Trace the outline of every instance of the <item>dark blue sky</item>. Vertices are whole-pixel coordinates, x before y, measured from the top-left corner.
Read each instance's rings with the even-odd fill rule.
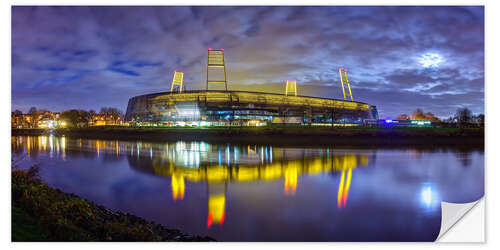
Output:
[[[148,93],[169,90],[174,70],[185,72],[184,83],[189,90],[204,88],[207,48],[225,48],[229,89],[283,92],[287,78],[297,80],[299,94],[342,99],[338,67],[347,68],[355,100],[376,105],[382,118],[395,116],[402,113],[410,114],[416,107],[446,118],[460,107],[468,107],[475,113],[484,113],[484,7],[351,7],[12,7],[12,110],[19,109],[25,112],[32,106],[58,111],[75,108],[99,110],[102,106],[113,106],[125,111],[129,97]]]

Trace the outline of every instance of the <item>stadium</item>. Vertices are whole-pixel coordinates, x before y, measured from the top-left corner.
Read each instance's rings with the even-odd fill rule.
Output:
[[[292,124],[297,125],[358,125],[363,124],[365,120],[378,120],[378,113],[376,107],[366,103],[353,101],[350,85],[347,79],[347,70],[339,69],[344,97],[348,96],[352,100],[343,100],[304,96],[297,95],[296,81],[287,81],[284,94],[272,93],[227,90],[226,74],[223,50],[208,50],[208,57],[206,90],[197,90],[185,91],[182,84],[183,72],[175,72],[170,91],[137,96],[129,100],[125,117],[125,121],[141,125],[186,126],[262,126]],[[208,90],[209,84],[224,84],[225,90]],[[348,91],[344,90],[344,85],[348,86]]]

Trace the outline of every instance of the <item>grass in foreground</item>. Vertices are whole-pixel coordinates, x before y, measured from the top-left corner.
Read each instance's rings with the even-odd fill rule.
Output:
[[[34,167],[29,170],[12,170],[12,241],[19,241],[213,241],[210,237],[191,236],[183,234],[178,230],[165,228],[161,225],[143,219],[130,214],[112,211],[104,207],[95,204],[72,194],[68,194],[48,186],[42,182],[38,175],[38,168]]]

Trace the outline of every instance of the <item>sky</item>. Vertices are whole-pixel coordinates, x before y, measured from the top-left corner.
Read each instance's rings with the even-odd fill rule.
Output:
[[[60,111],[74,108],[99,111],[101,107],[115,107],[125,112],[129,98],[139,95],[170,90],[174,70],[184,72],[184,84],[187,90],[205,89],[207,53],[208,48],[225,50],[228,89],[284,93],[286,80],[296,80],[299,95],[343,99],[338,67],[347,69],[354,100],[377,106],[380,118],[393,118],[400,114],[411,114],[417,107],[444,119],[453,115],[458,108],[467,107],[475,114],[484,113],[484,8],[480,6],[455,7],[451,6],[401,7],[395,6],[367,7],[363,6],[273,7],[262,6],[240,7],[193,7],[185,6],[139,7],[135,6],[87,7],[46,7],[16,6],[12,9],[12,109],[26,112],[33,106],[54,111]]]

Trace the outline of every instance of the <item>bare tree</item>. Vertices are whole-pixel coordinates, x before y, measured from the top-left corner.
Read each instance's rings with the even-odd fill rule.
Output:
[[[34,128],[38,127],[39,113],[36,107],[31,107],[29,110],[28,114],[30,114],[31,118],[31,127]]]
[[[472,112],[467,108],[460,108],[458,109],[457,109],[455,117],[460,127],[464,127],[471,123],[472,119]]]

